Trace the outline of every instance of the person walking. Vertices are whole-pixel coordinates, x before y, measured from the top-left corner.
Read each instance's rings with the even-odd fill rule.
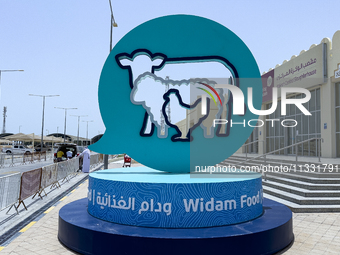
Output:
[[[87,173],[89,173],[90,165],[90,150],[86,147],[84,151],[78,156],[83,158],[83,161],[82,172]]]

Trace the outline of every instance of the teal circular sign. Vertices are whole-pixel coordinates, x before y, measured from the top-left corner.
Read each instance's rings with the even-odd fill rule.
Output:
[[[252,88],[253,105],[255,109],[260,109],[262,102],[262,85],[260,73],[253,55],[241,39],[227,28],[209,19],[188,15],[170,15],[150,20],[133,29],[118,42],[109,55],[102,70],[99,85],[99,105],[103,121],[106,127],[105,135],[96,143],[91,145],[90,149],[104,154],[126,153],[140,163],[157,170],[169,172],[190,172],[196,169],[215,165],[232,155],[243,145],[253,130],[258,116],[249,111],[247,106],[248,88]],[[183,67],[197,63],[220,63],[230,74],[227,84],[220,84],[202,72],[201,77],[188,77],[183,80],[173,80],[158,76],[158,72],[169,65],[182,63]],[[178,113],[185,118],[176,120],[172,117]],[[143,61],[137,64],[142,56]]]

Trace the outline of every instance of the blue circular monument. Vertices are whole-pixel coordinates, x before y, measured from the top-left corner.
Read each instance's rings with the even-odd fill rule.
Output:
[[[245,142],[255,127],[246,124],[259,118],[247,108],[245,96],[251,88],[254,108],[259,109],[262,103],[262,81],[256,61],[248,48],[239,37],[227,28],[211,20],[191,15],[170,15],[145,22],[125,35],[112,50],[103,67],[99,84],[99,105],[106,130],[101,140],[90,146],[91,150],[105,154],[127,153],[146,167],[124,168],[102,170],[89,174],[88,197],[71,203],[60,209],[58,236],[60,242],[74,251],[84,254],[119,254],[178,255],[219,253],[224,254],[272,254],[283,249],[293,241],[292,212],[282,204],[263,198],[261,174],[232,169],[224,169],[217,174],[216,165],[236,152]],[[203,63],[207,64],[197,77],[188,77],[173,79],[161,75],[162,70],[179,64],[178,74],[186,74],[183,68],[190,70]],[[206,70],[217,67],[222,70],[223,78],[209,78]]]

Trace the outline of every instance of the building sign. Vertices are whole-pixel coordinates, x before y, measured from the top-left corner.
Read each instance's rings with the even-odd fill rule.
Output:
[[[314,86],[320,84],[324,83],[324,63],[323,44],[320,44],[300,55],[284,64],[274,69],[274,86],[279,88],[282,87],[295,87],[306,88]]]
[[[338,64],[338,70],[335,70],[334,73],[334,77],[335,79],[340,78],[340,64]]]
[[[326,44],[322,43],[305,52],[285,63],[263,75],[262,78],[267,81],[263,81],[263,102],[267,102],[272,101],[271,96],[271,87],[275,87],[279,88],[284,87],[290,87],[309,88],[321,84],[325,83],[325,71],[326,73],[324,62],[325,64],[325,45]],[[268,80],[269,76],[273,78],[273,84],[268,85]]]
[[[271,70],[263,75],[262,78],[263,96],[263,102],[267,102],[272,100],[272,90],[274,86],[274,70]]]

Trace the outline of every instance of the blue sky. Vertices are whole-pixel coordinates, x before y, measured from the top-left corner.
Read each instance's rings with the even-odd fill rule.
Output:
[[[60,0],[56,1],[36,0],[25,1],[13,0],[0,0],[0,70],[13,69],[24,69],[25,72],[1,73],[1,88],[0,107],[7,106],[6,132],[17,133],[21,124],[21,132],[41,134],[42,98],[28,96],[28,94],[59,94],[60,97],[46,98],[44,133],[55,133],[59,126],[59,133],[64,131],[64,111],[53,107],[75,107],[79,110],[68,111],[67,122],[67,134],[77,135],[77,118],[69,115],[89,115],[82,120],[94,120],[89,125],[89,138],[105,130],[99,111],[97,95],[100,72],[109,52],[110,12],[108,0],[93,1],[85,0]],[[175,14],[190,14],[205,17],[220,23],[236,33],[246,44],[252,52],[262,73],[294,55],[298,55],[303,49],[307,50],[313,44],[319,44],[324,37],[331,37],[340,27],[338,20],[339,13],[338,2],[334,0],[324,1],[270,1],[180,0],[157,0],[112,0],[113,11],[118,27],[114,28],[113,45],[133,28],[146,21],[161,16]],[[80,136],[86,137],[86,123],[81,121]],[[0,123],[2,128],[2,113]]]

